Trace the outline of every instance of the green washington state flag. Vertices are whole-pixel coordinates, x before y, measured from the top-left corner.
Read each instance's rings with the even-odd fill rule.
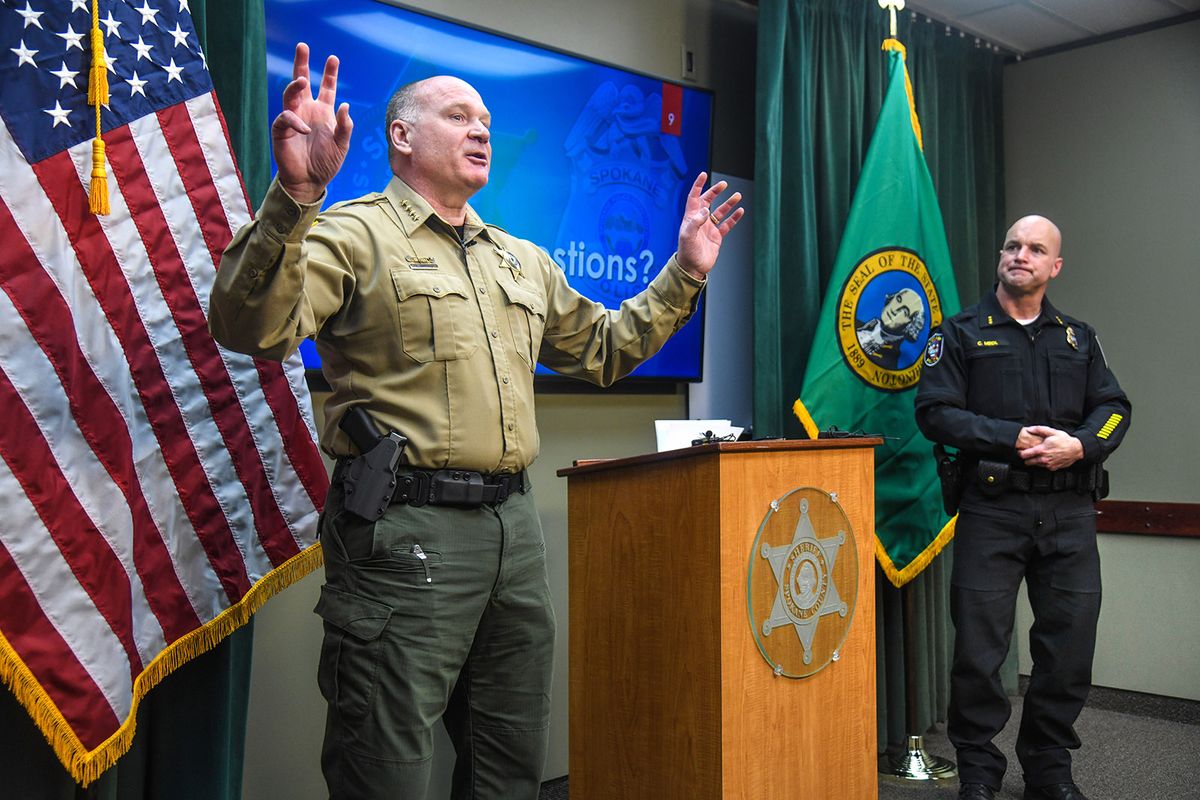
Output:
[[[919,123],[911,97],[903,45],[890,38],[882,44],[890,59],[888,88],[855,193],[820,314],[796,412],[812,437],[820,426],[875,433],[887,437],[876,455],[876,556],[888,577],[898,588],[917,575],[953,536],[953,522],[944,515],[931,444],[919,431],[914,420],[914,398],[930,330],[960,309],[941,214],[922,148]]]

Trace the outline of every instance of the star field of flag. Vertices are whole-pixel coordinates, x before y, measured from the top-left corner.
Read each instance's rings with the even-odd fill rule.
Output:
[[[272,595],[320,564],[315,527],[328,486],[301,361],[264,362],[219,348],[208,330],[206,310],[223,249],[252,214],[186,0],[99,0],[99,19],[110,100],[101,110],[104,159],[97,165],[96,108],[87,104],[93,11],[90,0],[0,0],[0,410],[0,691],[12,691],[76,782],[87,785],[115,763],[132,743],[138,702],[168,673],[226,637]],[[107,197],[107,213],[92,212],[93,189]]]
[[[0,0],[0,113],[27,161],[33,163],[95,136],[95,109],[87,104],[88,73],[92,60],[90,38],[92,8],[90,0]],[[176,0],[151,7],[149,0],[104,0],[101,5],[100,28],[103,38],[111,100],[101,111],[101,130],[106,132],[150,113],[209,92],[213,88],[186,1]]]

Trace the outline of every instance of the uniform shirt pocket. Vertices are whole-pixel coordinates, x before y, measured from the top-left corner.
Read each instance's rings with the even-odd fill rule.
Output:
[[[531,288],[520,286],[515,281],[499,280],[499,284],[505,299],[505,307],[513,341],[516,349],[530,371],[535,369],[545,326],[546,310],[546,299]]]
[[[459,277],[439,272],[418,272],[403,268],[394,268],[391,274],[396,293],[402,348],[409,357],[421,363],[469,358],[478,347],[478,324],[472,324],[473,309],[464,283]]]
[[[1077,426],[1084,417],[1084,406],[1088,376],[1087,356],[1074,352],[1049,353],[1051,424]]]
[[[967,352],[968,383],[967,409],[987,417],[1011,420],[1022,420],[1024,413],[1024,397],[1023,376],[1018,358],[1009,349],[1002,347],[985,347]]]

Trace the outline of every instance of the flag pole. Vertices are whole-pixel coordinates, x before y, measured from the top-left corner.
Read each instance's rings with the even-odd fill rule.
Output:
[[[933,782],[952,779],[958,777],[955,762],[930,754],[925,748],[922,735],[918,733],[916,677],[917,673],[913,590],[910,582],[901,587],[903,641],[904,645],[906,739],[904,749],[900,752],[886,752],[879,758],[879,771],[882,776],[907,781]],[[903,10],[906,0],[877,0],[881,9],[887,10],[890,18],[889,33],[892,40],[897,38],[897,12]]]
[[[904,782],[931,782],[949,780],[957,777],[957,770],[954,762],[929,753],[924,747],[923,736],[918,732],[917,711],[917,650],[915,640],[915,615],[912,585],[910,581],[900,589],[902,605],[902,623],[904,647],[906,736],[904,748],[899,752],[886,752],[879,758],[879,772],[883,777],[900,779]]]

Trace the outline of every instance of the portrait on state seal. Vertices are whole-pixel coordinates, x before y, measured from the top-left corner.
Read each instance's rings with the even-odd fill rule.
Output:
[[[913,387],[919,378],[922,357],[931,330],[941,323],[941,303],[922,258],[915,251],[893,247],[873,252],[862,258],[850,274],[838,298],[838,342],[847,365],[862,380],[875,388],[886,391],[901,391]]]
[[[901,358],[901,347],[905,342],[912,343],[918,341],[925,329],[926,314],[923,300],[916,290],[906,287],[885,296],[882,308],[877,316],[865,322],[856,321],[856,334],[863,351],[872,362],[887,369],[897,369]]]

